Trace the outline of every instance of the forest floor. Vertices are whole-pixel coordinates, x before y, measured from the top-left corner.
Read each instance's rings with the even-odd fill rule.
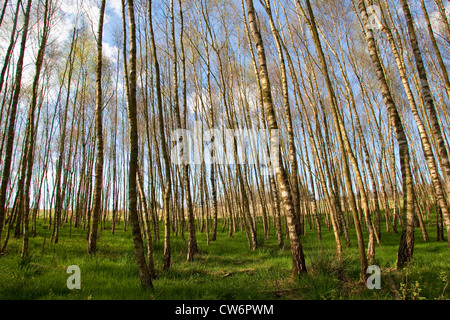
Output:
[[[450,251],[447,247],[447,242],[436,242],[436,226],[426,221],[431,242],[425,243],[419,227],[417,228],[413,262],[402,271],[394,271],[400,234],[387,233],[383,228],[381,240],[382,245],[376,247],[376,263],[381,269],[381,289],[370,290],[360,278],[360,266],[354,230],[350,229],[351,245],[344,248],[343,258],[340,262],[335,259],[334,235],[323,226],[323,242],[319,243],[315,232],[308,230],[302,239],[308,274],[295,281],[291,279],[291,260],[288,238],[284,249],[278,249],[276,236],[273,230],[269,240],[263,241],[262,225],[258,230],[259,249],[254,252],[249,249],[245,232],[237,232],[231,239],[227,235],[227,229],[222,234],[220,221],[217,240],[207,246],[205,233],[196,233],[200,252],[193,263],[186,262],[186,243],[179,237],[172,236],[172,267],[167,273],[162,271],[163,242],[155,243],[155,265],[159,277],[153,281],[154,291],[146,290],[141,287],[136,267],[131,230],[124,232],[122,222],[113,236],[110,230],[103,230],[99,238],[97,255],[91,257],[86,254],[86,231],[74,229],[69,237],[69,225],[62,227],[59,244],[53,244],[49,241],[51,232],[42,219],[38,223],[38,237],[30,239],[30,255],[22,259],[20,253],[22,240],[11,238],[4,256],[0,257],[0,299],[100,299],[165,299],[169,300],[188,299],[228,300],[305,299],[450,299],[450,288],[446,289],[450,276]],[[69,276],[66,272],[69,265],[78,265],[81,271],[81,289],[68,290],[66,283]],[[42,253],[44,237],[46,237],[45,249]]]

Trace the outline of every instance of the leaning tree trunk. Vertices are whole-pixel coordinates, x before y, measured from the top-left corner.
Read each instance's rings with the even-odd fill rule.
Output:
[[[300,237],[302,226],[300,216],[300,198],[298,178],[298,172],[297,153],[295,145],[294,137],[293,122],[291,114],[291,108],[289,100],[289,91],[286,67],[280,36],[274,24],[271,11],[270,0],[266,0],[265,8],[268,15],[272,33],[275,40],[279,61],[282,84],[283,103],[286,115],[286,120],[288,135],[289,155],[289,159],[291,167],[291,185],[292,197],[295,215],[296,225],[298,229],[297,231]]]
[[[304,13],[299,1],[297,1],[298,6],[308,25],[312,34],[315,47],[318,55],[319,61],[324,73],[334,124],[337,131],[337,135],[339,146],[341,150],[342,163],[343,167],[345,182],[351,208],[357,236],[361,267],[361,273],[362,277],[367,277],[366,271],[368,264],[366,255],[364,251],[364,242],[361,224],[359,220],[357,206],[355,196],[353,192],[349,166],[345,150],[351,155],[348,147],[349,143],[345,136],[343,136],[343,131],[345,134],[345,129],[338,117],[337,110],[337,101],[328,71],[328,67],[326,62],[325,57],[320,40],[314,14],[309,0],[307,0],[306,3],[309,19],[308,21],[306,14]],[[369,243],[369,255],[374,251],[373,241]],[[337,212],[338,217],[342,212]]]
[[[437,163],[436,163],[431,143],[427,133],[426,128],[420,115],[408,80],[406,71],[402,57],[395,43],[391,30],[384,25],[380,20],[381,29],[387,36],[396,61],[399,72],[407,98],[419,132],[423,152],[434,187],[438,201],[438,203],[443,212],[448,215],[449,209],[445,195],[445,187],[444,187],[440,177]]]
[[[20,93],[24,58],[27,39],[30,14],[32,0],[28,0],[25,12],[22,34],[19,56],[16,69],[14,92],[10,109],[8,123],[6,147],[4,155],[4,164],[1,181],[0,194],[0,240],[3,227],[6,210],[6,198],[10,177],[12,157],[13,155],[13,148],[15,132],[15,125]]]
[[[412,16],[409,6],[406,0],[401,0],[402,7],[405,15],[410,40],[413,51],[417,69],[422,87],[422,93],[426,108],[429,114],[430,121],[432,128],[432,133],[436,141],[438,154],[442,170],[446,179],[447,185],[447,194],[450,194],[450,167],[449,156],[447,152],[447,148],[437,114],[437,111],[432,97],[427,74],[420,50]],[[450,249],[450,215],[447,209],[444,211],[444,217],[446,224],[448,239],[448,246]]]
[[[450,83],[448,71],[437,43],[436,39],[427,9],[424,0],[421,0],[421,5],[424,16],[426,22],[429,35],[434,50],[438,61],[439,66],[442,72],[442,77],[446,88],[447,96],[450,100]]]
[[[434,0],[435,4],[438,9],[441,19],[444,25],[447,38],[448,39],[443,38],[446,40],[447,44],[450,44],[450,25],[447,17],[446,10],[443,4],[442,0]]]
[[[292,276],[297,278],[307,272],[303,251],[302,244],[297,231],[295,216],[291,191],[287,174],[283,166],[281,156],[273,162],[274,169],[278,179],[282,199],[287,216],[287,219],[291,249],[293,267]],[[264,46],[261,34],[258,27],[256,17],[253,0],[246,0],[248,16],[248,21],[255,43],[258,55],[259,65],[259,70],[261,81],[264,105],[271,141],[276,137],[274,133],[278,130],[278,126],[273,102]],[[277,150],[272,150],[272,152],[280,152],[279,145]]]
[[[358,6],[365,28],[365,38],[371,59],[375,69],[380,86],[383,99],[388,111],[389,119],[394,128],[399,148],[399,155],[401,166],[401,170],[403,182],[404,204],[404,209],[407,213],[403,215],[403,220],[402,233],[397,258],[397,267],[400,268],[412,259],[414,244],[414,207],[413,182],[410,165],[410,159],[409,146],[400,116],[390,90],[382,64],[381,60],[378,54],[377,45],[374,38],[374,34],[368,23],[368,16],[365,4],[363,0],[358,0]]]

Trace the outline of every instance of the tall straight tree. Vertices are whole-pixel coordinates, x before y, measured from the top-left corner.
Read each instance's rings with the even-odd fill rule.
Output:
[[[135,17],[134,0],[128,0],[127,4],[128,12],[130,36],[130,51],[128,83],[128,107],[129,129],[130,148],[129,161],[128,184],[128,200],[129,216],[131,223],[135,252],[135,256],[137,263],[140,280],[142,285],[147,288],[153,288],[150,271],[145,259],[143,241],[139,221],[137,203],[138,195],[137,190],[138,153],[139,149],[137,121],[137,64],[137,43]],[[123,9],[125,0],[121,0]],[[123,48],[126,48],[125,43]]]
[[[102,111],[103,107],[102,90],[102,68],[103,60],[102,53],[103,33],[103,29],[105,10],[106,0],[102,0],[101,3],[98,29],[97,34],[97,56],[96,79],[96,93],[95,122],[96,144],[97,149],[95,169],[95,178],[94,193],[92,215],[92,223],[89,235],[87,253],[90,254],[94,254],[97,248],[98,228],[98,224],[102,205],[101,205],[103,178],[104,149],[103,142],[103,130]]]
[[[29,112],[29,127],[27,131],[27,140],[28,144],[27,151],[28,152],[27,159],[27,171],[25,183],[24,198],[24,214],[23,237],[22,257],[28,253],[29,227],[30,197],[30,189],[34,160],[35,136],[37,128],[34,127],[35,117],[35,113],[38,102],[38,93],[39,81],[41,74],[48,37],[50,29],[50,21],[53,14],[53,0],[45,0],[44,6],[43,29],[41,41],[37,55],[35,70],[35,74],[32,87],[32,97]]]
[[[217,201],[216,174],[216,170],[215,165],[213,162],[210,166],[211,195],[212,205],[212,211],[213,223],[212,230],[211,241],[215,241],[217,237],[217,217],[218,219]],[[213,103],[211,95],[211,70],[210,63],[209,46],[206,36],[205,43],[205,47],[207,70],[206,78],[207,80],[207,87],[209,102],[210,118],[209,125],[210,129],[214,129],[215,121],[215,111],[214,113],[215,106]],[[208,33],[210,35],[213,49],[217,52],[215,45],[215,40],[211,29],[207,2],[206,0],[204,4],[201,0],[201,5],[202,15],[205,22]],[[215,158],[215,151],[213,146],[210,153],[211,158]],[[211,145],[214,145],[215,136],[210,136]]]
[[[171,256],[170,239],[170,208],[171,186],[171,181],[170,162],[165,135],[164,127],[163,106],[161,87],[161,79],[160,68],[157,54],[152,18],[152,1],[150,0],[148,4],[149,28],[152,53],[155,71],[156,90],[158,114],[159,130],[161,141],[161,146],[165,169],[165,175],[166,183],[164,191],[163,203],[164,221],[165,231],[164,246],[163,267],[165,271],[170,269]]]
[[[186,203],[188,214],[188,244],[187,261],[193,261],[194,257],[198,252],[198,248],[196,236],[194,212],[193,208],[190,183],[190,172],[188,164],[183,164],[183,182],[185,190]],[[183,1],[179,0],[180,20],[180,57],[182,69],[181,71],[182,79],[182,101],[183,107],[182,128],[186,130],[187,124],[187,115],[188,111],[187,96],[186,65],[186,60],[184,44],[184,20],[182,2]],[[186,149],[184,152],[188,152]]]

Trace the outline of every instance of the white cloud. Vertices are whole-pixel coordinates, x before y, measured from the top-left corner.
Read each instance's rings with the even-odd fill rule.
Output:
[[[103,54],[108,58],[113,61],[116,61],[118,56],[118,52],[119,50],[117,46],[111,45],[109,43],[105,42],[103,42]]]
[[[113,12],[119,16],[123,15],[122,14],[122,5],[120,0],[109,0],[111,1],[107,1],[106,5],[108,10],[108,8],[110,8],[114,11]]]

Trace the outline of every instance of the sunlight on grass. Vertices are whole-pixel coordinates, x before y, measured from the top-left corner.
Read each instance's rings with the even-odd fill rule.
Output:
[[[90,257],[86,253],[86,238],[83,230],[72,229],[71,238],[66,227],[61,230],[60,244],[50,244],[48,226],[40,223],[37,237],[30,239],[30,256],[20,259],[21,240],[11,239],[5,256],[0,258],[0,299],[174,299],[386,299],[396,299],[394,288],[398,291],[403,283],[406,287],[405,292],[411,295],[413,291],[420,291],[420,296],[429,299],[437,299],[442,295],[445,284],[440,277],[441,272],[450,276],[450,255],[445,242],[434,242],[424,243],[419,229],[417,230],[414,260],[407,270],[394,271],[399,235],[383,232],[382,245],[376,247],[376,261],[382,270],[382,290],[368,290],[364,282],[360,281],[360,270],[355,231],[350,229],[351,247],[344,247],[343,259],[339,262],[335,256],[334,235],[325,229],[322,243],[318,243],[316,234],[308,229],[303,239],[308,274],[294,281],[290,278],[291,260],[289,246],[278,250],[276,235],[272,234],[255,252],[249,250],[245,233],[236,233],[233,238],[228,238],[226,233],[219,232],[216,241],[207,246],[205,234],[198,233],[198,244],[200,253],[192,263],[186,262],[186,243],[178,237],[172,237],[172,266],[169,272],[162,272],[163,243],[155,243],[155,265],[158,275],[152,292],[141,287],[134,258],[133,245],[130,231],[117,230],[115,236],[108,230],[102,231],[98,244],[98,253]],[[78,265],[81,270],[81,290],[68,290],[66,284],[68,276],[66,270],[69,265]],[[47,237],[44,253],[42,252],[43,234]],[[435,236],[430,228],[430,240]],[[444,297],[449,298],[449,293],[445,292]]]

